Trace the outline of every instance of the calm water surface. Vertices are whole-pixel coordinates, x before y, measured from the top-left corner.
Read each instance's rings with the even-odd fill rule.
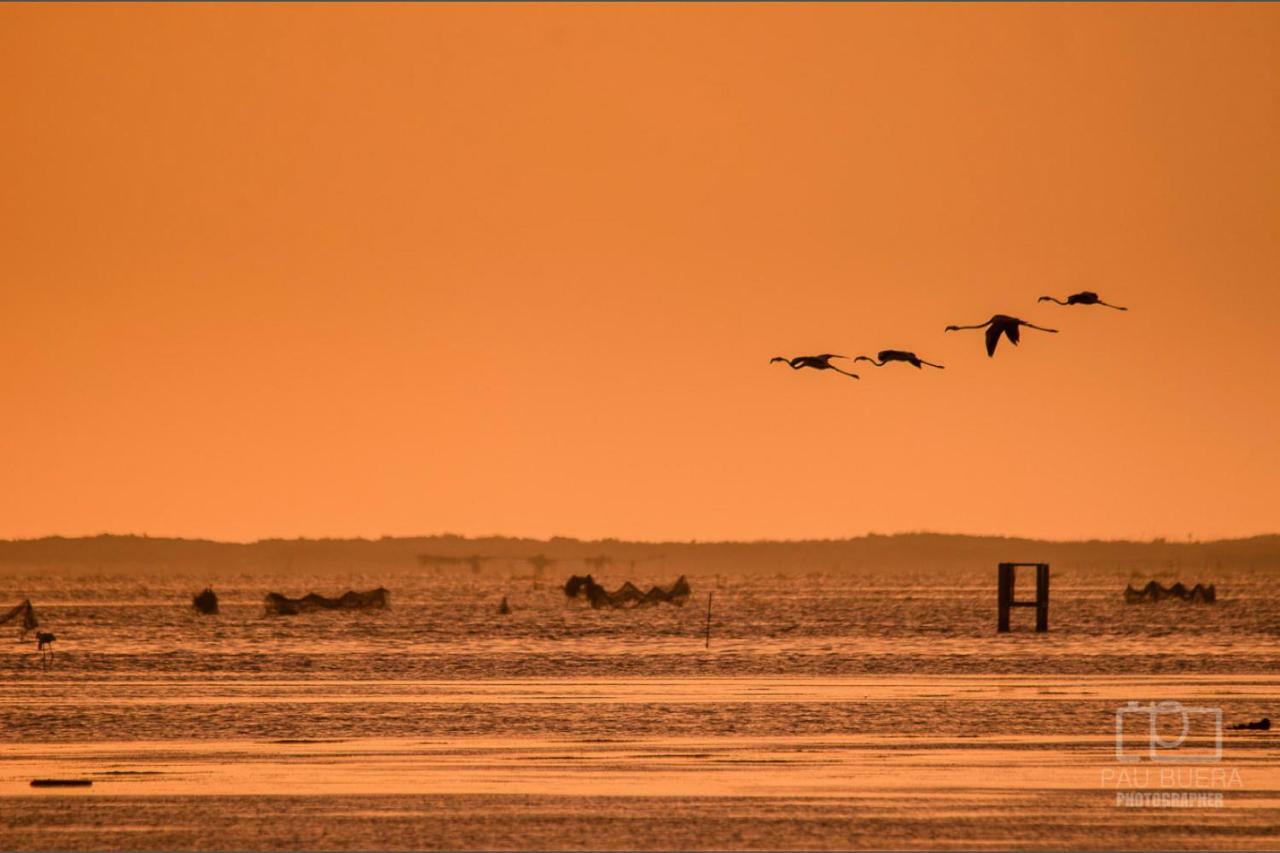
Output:
[[[369,576],[353,573],[212,577],[223,607],[218,617],[198,616],[188,603],[205,578],[0,576],[0,606],[31,597],[45,629],[58,633],[57,653],[47,666],[10,625],[0,630],[0,847],[13,849],[426,848],[732,848],[965,847],[1274,848],[1280,833],[1280,739],[1275,732],[1228,733],[1214,774],[1140,777],[1115,761],[1116,709],[1129,701],[1172,701],[1221,711],[1227,723],[1267,716],[1280,720],[1280,596],[1262,575],[1219,572],[1217,605],[1125,605],[1120,593],[1130,576],[1055,572],[1049,635],[1029,633],[1030,610],[1019,633],[995,636],[994,574],[950,576],[805,575],[690,577],[695,593],[687,607],[604,612],[566,601],[556,583],[496,574]],[[336,594],[381,585],[393,591],[387,611],[266,617],[261,602],[265,592]],[[1222,794],[1221,807],[1163,808],[1117,806],[1116,793],[1181,789]],[[28,787],[34,776],[91,778],[92,789],[71,792]],[[1212,731],[1199,721],[1184,746],[1189,752],[1213,746]],[[714,591],[711,646],[705,649],[706,593]],[[514,613],[495,612],[505,594]]]

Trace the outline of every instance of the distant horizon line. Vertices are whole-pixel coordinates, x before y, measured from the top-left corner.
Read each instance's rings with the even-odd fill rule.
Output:
[[[1149,539],[1133,538],[1056,538],[1008,534],[986,534],[947,532],[931,530],[912,530],[887,533],[871,531],[859,535],[819,537],[740,539],[634,539],[611,536],[597,538],[557,535],[542,537],[493,533],[476,535],[447,532],[399,535],[385,534],[378,536],[271,536],[252,539],[223,539],[201,536],[155,535],[144,533],[51,534],[22,537],[0,537],[0,543],[30,543],[54,540],[136,539],[181,542],[196,542],[229,545],[250,545],[281,542],[376,542],[446,539],[469,541],[502,540],[543,542],[614,543],[652,546],[665,545],[788,544],[847,542],[875,538],[926,537],[1015,540],[1052,544],[1125,543],[1146,545],[1161,544],[1209,544],[1245,541],[1280,537],[1280,531],[1234,536],[1175,539],[1164,536],[1156,536]]]

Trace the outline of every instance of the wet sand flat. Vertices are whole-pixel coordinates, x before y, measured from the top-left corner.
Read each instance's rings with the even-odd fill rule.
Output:
[[[1077,716],[1080,733],[884,734],[833,731],[823,735],[736,735],[716,711],[745,703],[780,712],[779,730],[796,708],[884,705],[880,713],[929,704],[941,719],[958,702],[983,702],[995,721],[1048,702],[1061,706],[1112,709],[1129,697],[1176,693],[1186,702],[1274,702],[1280,698],[1280,677],[1118,678],[954,677],[869,679],[627,679],[338,684],[252,682],[212,685],[196,697],[176,697],[169,683],[71,685],[60,701],[87,706],[116,703],[127,686],[129,706],[176,702],[228,703],[237,714],[300,690],[303,705],[387,704],[402,709],[423,705],[521,706],[540,713],[597,705],[640,718],[658,706],[687,705],[707,713],[701,733],[569,738],[480,735],[396,737],[171,738],[10,744],[0,760],[1,841],[6,849],[431,848],[519,849],[533,847],[643,849],[914,847],[1070,847],[1267,849],[1280,829],[1280,747],[1270,733],[1227,733],[1221,760],[1210,766],[1117,764],[1112,712]],[[1116,797],[1132,791],[1215,794],[1221,798],[1191,807],[1132,807]],[[93,779],[94,788],[73,793],[30,788],[34,776]],[[46,684],[43,702],[60,692]]]
[[[758,798],[512,795],[252,796],[184,798],[122,797],[25,801],[5,827],[4,847],[11,849],[225,850],[514,849],[718,850],[737,849],[1113,849],[1118,850],[1273,849],[1280,821],[1274,808],[1256,812],[1256,819],[1242,822],[1239,810],[1167,809],[1124,809],[1091,794],[1026,790],[1005,799],[962,793],[922,809],[902,797]]]

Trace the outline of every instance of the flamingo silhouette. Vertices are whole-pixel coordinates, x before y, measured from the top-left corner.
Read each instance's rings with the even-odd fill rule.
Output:
[[[38,650],[40,652],[42,664],[48,667],[53,655],[53,644],[56,639],[55,635],[50,632],[37,632]]]
[[[830,360],[834,358],[849,358],[845,356],[832,354],[822,354],[813,356],[798,356],[790,359],[780,356],[770,359],[770,363],[783,362],[795,370],[807,367],[818,370],[832,370],[855,379],[861,379],[858,374],[845,371],[831,364]]]
[[[864,355],[857,357],[853,361],[867,360],[877,367],[881,367],[890,362],[897,361],[908,363],[919,369],[924,365],[940,369],[944,369],[943,365],[931,363],[919,358],[915,353],[907,351],[889,350],[884,350],[877,353],[876,360]]]
[[[984,323],[964,326],[954,325],[947,326],[944,331],[975,329],[988,327],[985,336],[987,354],[992,357],[1002,334],[1014,345],[1018,344],[1020,336],[1019,327],[1023,326],[1056,334],[1058,330],[1038,326],[1015,317],[996,314]]]
[[[1065,301],[1059,300],[1051,296],[1041,296],[1037,302],[1050,301],[1060,305],[1092,305],[1096,304],[1127,312],[1127,308],[1107,303],[1101,300],[1096,292],[1088,291],[1084,291],[1069,295]]]

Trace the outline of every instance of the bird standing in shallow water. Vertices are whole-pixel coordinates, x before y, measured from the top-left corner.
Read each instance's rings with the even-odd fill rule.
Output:
[[[1096,304],[1122,311],[1127,311],[1127,308],[1103,302],[1099,297],[1097,293],[1089,291],[1084,291],[1069,295],[1065,301],[1059,300],[1051,296],[1041,296],[1037,302],[1050,301],[1060,305],[1092,305]]]
[[[962,326],[956,325],[948,325],[944,331],[975,329],[988,327],[985,335],[987,352],[989,357],[993,355],[1002,333],[1014,346],[1018,344],[1020,336],[1019,327],[1023,326],[1056,334],[1058,330],[1038,326],[1018,318],[1006,315],[994,315],[987,321],[980,324]]]
[[[919,358],[915,353],[907,351],[885,350],[878,352],[875,359],[864,355],[857,357],[854,361],[868,361],[877,367],[881,367],[890,362],[897,361],[908,363],[919,369],[924,365],[940,369],[944,369],[943,365],[931,363]]]
[[[856,379],[860,379],[859,375],[845,371],[831,364],[830,360],[834,358],[849,358],[845,356],[832,354],[822,354],[813,356],[798,356],[790,359],[779,356],[770,359],[770,363],[783,362],[794,370],[804,368],[810,368],[818,370],[833,370],[846,376]]]
[[[56,639],[55,635],[50,632],[37,632],[38,650],[40,652],[42,663],[47,666],[53,654],[53,644]]]

